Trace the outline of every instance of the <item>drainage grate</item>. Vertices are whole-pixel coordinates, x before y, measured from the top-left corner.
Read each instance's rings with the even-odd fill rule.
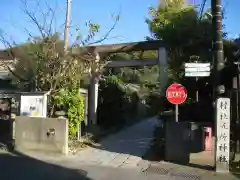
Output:
[[[170,171],[170,169],[167,169],[159,167],[150,166],[146,171],[146,173],[154,173],[164,175],[168,175],[168,174]]]
[[[174,172],[169,174],[171,175],[169,176],[175,177],[179,177],[183,179],[194,180],[201,180],[201,177],[197,175],[189,173],[183,172]]]

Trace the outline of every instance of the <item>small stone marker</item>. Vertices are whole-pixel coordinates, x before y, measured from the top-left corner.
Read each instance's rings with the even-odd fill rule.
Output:
[[[216,155],[216,172],[223,173],[229,173],[229,163],[230,143],[230,99],[228,98],[219,98],[217,99],[216,114],[217,122],[216,129],[217,127]]]

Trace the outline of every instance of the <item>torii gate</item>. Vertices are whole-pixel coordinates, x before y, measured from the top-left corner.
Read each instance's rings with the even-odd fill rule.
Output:
[[[147,41],[128,43],[116,44],[104,45],[90,46],[86,47],[88,50],[88,52],[93,52],[96,56],[96,62],[101,60],[101,57],[103,57],[103,55],[120,52],[144,51],[149,50],[157,50],[158,55],[158,59],[135,60],[120,60],[122,59],[112,61],[105,66],[108,67],[115,67],[148,66],[159,65],[160,70],[159,79],[161,83],[161,88],[160,90],[162,94],[165,94],[165,89],[167,85],[168,81],[168,74],[167,70],[168,66],[167,55],[166,49],[162,40],[156,40],[154,41]],[[93,73],[90,81],[89,94],[89,102],[88,116],[91,123],[92,124],[96,124],[97,121],[96,116],[97,108],[98,104],[98,90],[99,76]]]

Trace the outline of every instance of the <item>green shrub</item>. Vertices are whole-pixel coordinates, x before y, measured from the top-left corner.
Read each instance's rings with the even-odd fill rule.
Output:
[[[55,95],[54,100],[56,106],[59,110],[63,110],[66,111],[68,120],[69,122],[69,133],[70,137],[71,137],[75,136],[78,130],[78,126],[81,121],[84,120],[84,96],[83,98],[80,94],[79,87],[71,87],[73,88],[62,89]]]
[[[127,87],[125,85],[117,76],[113,75],[111,76],[107,76],[105,81],[100,81],[99,91],[98,108],[97,112],[98,124],[99,125],[105,128],[116,126],[120,126],[124,125],[129,118],[129,117],[133,117],[136,113],[137,108],[136,110],[137,95],[135,94]]]
[[[149,93],[146,98],[146,103],[149,108],[148,112],[150,116],[151,115],[155,115],[162,111],[166,110],[170,108],[171,108],[172,105],[169,103],[167,101],[166,97],[161,95],[160,94],[158,91],[153,91]]]

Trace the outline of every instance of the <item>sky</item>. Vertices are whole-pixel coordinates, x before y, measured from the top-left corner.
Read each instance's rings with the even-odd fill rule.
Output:
[[[148,17],[148,8],[156,6],[160,0],[97,0],[93,1],[87,0],[72,0],[71,7],[71,19],[70,40],[73,42],[77,34],[76,29],[80,29],[79,31],[83,37],[88,34],[88,30],[85,25],[86,22],[91,21],[92,23],[96,23],[100,25],[100,31],[94,40],[102,39],[101,38],[112,26],[115,20],[115,18],[119,13],[120,19],[116,26],[108,38],[103,43],[107,44],[112,43],[119,43],[144,40],[145,37],[149,35],[148,27],[144,20]],[[22,0],[1,0],[0,8],[1,16],[0,33],[4,35],[8,41],[22,42],[26,41],[29,33],[32,35],[38,35],[37,29],[23,11],[24,7]],[[233,38],[240,34],[240,26],[237,25],[237,21],[240,17],[238,10],[240,6],[240,0],[222,0],[222,4],[225,9],[225,20],[224,18],[225,29],[229,37]],[[48,0],[48,5],[56,9],[56,14],[54,22],[54,27],[62,31],[63,33],[63,26],[65,18],[66,0]],[[47,7],[44,0],[37,0],[43,3],[36,5],[36,0],[28,0],[27,9],[33,12],[41,12],[41,10],[46,11]],[[197,4],[203,1],[201,0],[190,0]],[[210,6],[210,0],[207,0],[206,8]],[[2,44],[0,44],[0,48],[4,48]],[[42,17],[39,13],[37,16]]]

